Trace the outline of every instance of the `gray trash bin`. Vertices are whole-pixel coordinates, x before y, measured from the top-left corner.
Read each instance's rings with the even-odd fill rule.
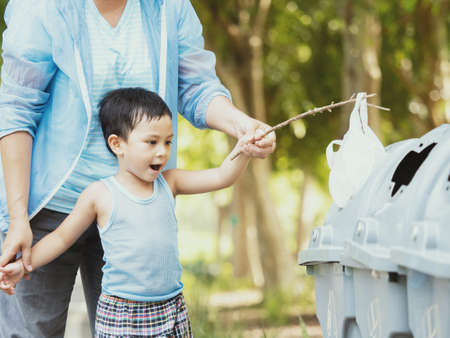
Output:
[[[354,268],[354,278],[357,322],[364,337],[412,337],[412,331],[409,326],[407,288],[407,275],[391,258],[391,248],[402,243],[410,229],[410,225],[423,211],[429,197],[429,193],[440,174],[441,153],[440,149],[444,148],[450,134],[450,129],[448,125],[444,125],[416,140],[405,156],[399,158],[398,166],[391,168],[391,179],[379,185],[378,198],[372,198],[373,203],[367,215],[359,219],[353,237],[347,244],[348,255],[365,268]]]
[[[343,227],[342,223],[361,208],[358,200],[351,200],[346,209],[339,209],[336,205],[332,206],[327,215],[324,226],[315,229],[311,236],[308,249],[299,253],[298,260],[299,264],[307,266],[307,272],[314,276],[315,282],[316,305],[318,318],[321,325],[324,337],[341,337],[358,338],[362,337],[357,327],[355,317],[353,283],[352,270],[340,264],[344,250],[344,241],[353,231],[351,226]]]
[[[450,305],[450,132],[447,132],[446,138],[437,143],[430,155],[430,160],[427,178],[431,182],[423,181],[420,190],[427,195],[427,202],[415,208],[416,219],[406,225],[403,242],[393,248],[391,252],[392,261],[405,268],[407,277],[407,289],[409,324],[415,337],[436,338],[450,337],[449,315]]]
[[[358,194],[349,200],[345,208],[339,208],[335,205],[332,205],[326,217],[324,225],[315,229],[311,236],[308,249],[298,253],[298,263],[307,266],[308,273],[313,275],[315,279],[316,303],[318,317],[325,337],[341,337],[352,338],[363,337],[356,321],[356,313],[354,295],[353,267],[364,267],[345,254],[345,242],[353,236],[359,218],[366,214],[373,203],[372,198],[378,190],[380,182],[385,181],[390,173],[389,168],[396,166],[398,159],[408,152],[415,140],[407,140],[390,146],[386,150],[388,154],[383,164],[376,169]]]
[[[406,217],[413,218],[414,213],[407,214],[408,203],[418,202],[413,198],[407,199],[410,184],[414,177],[417,182],[416,172],[433,147],[427,148],[429,144],[448,135],[449,125],[435,129],[420,139],[412,139],[396,143],[386,148],[387,154],[383,162],[373,172],[359,192],[348,203],[345,208],[331,207],[327,215],[324,226],[315,228],[311,236],[308,249],[299,253],[298,263],[307,266],[308,273],[314,275],[315,281],[317,314],[325,337],[412,337],[408,323],[408,308],[406,288],[406,272],[390,259],[390,246],[401,241]],[[419,149],[417,158],[410,152],[414,149]],[[413,171],[411,163],[420,163]],[[405,168],[410,170],[404,175]]]

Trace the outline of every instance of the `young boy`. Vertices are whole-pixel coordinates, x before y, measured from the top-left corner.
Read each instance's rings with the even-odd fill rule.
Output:
[[[92,183],[81,194],[72,212],[57,229],[38,242],[32,249],[32,269],[43,266],[59,256],[73,244],[93,222],[97,222],[104,253],[105,264],[103,268],[102,293],[98,302],[96,320],[96,337],[115,336],[153,336],[192,337],[190,322],[182,293],[183,285],[180,279],[182,270],[178,257],[177,224],[174,210],[175,204],[174,196],[181,194],[193,194],[217,190],[232,185],[247,166],[249,158],[242,154],[231,162],[231,157],[253,140],[241,139],[219,168],[197,171],[175,169],[162,171],[168,161],[173,134],[170,110],[158,95],[141,88],[128,88],[110,91],[101,102],[99,115],[103,132],[108,148],[118,158],[118,170],[114,176]],[[20,259],[0,269],[0,280],[4,291],[13,294],[16,283],[24,276],[25,271]]]

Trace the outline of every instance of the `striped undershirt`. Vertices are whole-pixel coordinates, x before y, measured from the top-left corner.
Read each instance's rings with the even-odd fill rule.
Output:
[[[100,179],[114,174],[117,166],[115,157],[107,150],[98,117],[98,104],[107,92],[114,89],[128,87],[141,87],[155,91],[155,79],[152,72],[147,40],[143,28],[140,4],[139,0],[128,0],[125,8],[117,25],[113,27],[103,18],[92,0],[87,0],[85,8],[85,19],[88,30],[92,57],[93,78],[91,91],[92,119],[87,141],[80,158],[72,173],[50,201],[46,208],[65,213],[70,213],[81,191],[89,184]]]

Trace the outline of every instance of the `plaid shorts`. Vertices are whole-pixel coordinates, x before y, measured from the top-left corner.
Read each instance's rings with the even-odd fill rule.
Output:
[[[128,300],[121,298],[102,294],[99,299],[97,308],[95,328],[95,337],[99,338],[114,337],[134,337],[138,336],[155,337],[180,338],[193,337],[193,335],[187,309],[183,295],[181,294],[165,301],[159,302],[145,302]]]

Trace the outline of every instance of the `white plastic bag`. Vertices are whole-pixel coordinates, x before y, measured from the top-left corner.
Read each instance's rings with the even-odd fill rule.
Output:
[[[366,93],[358,93],[355,105],[350,117],[349,129],[344,136],[342,140],[334,140],[327,146],[326,153],[328,164],[331,170],[329,178],[329,191],[335,203],[341,208],[346,205],[351,196],[357,193],[369,176],[378,161],[382,160],[385,154],[385,150],[383,145],[368,125],[367,106]],[[332,150],[335,144],[340,146],[337,151]]]

